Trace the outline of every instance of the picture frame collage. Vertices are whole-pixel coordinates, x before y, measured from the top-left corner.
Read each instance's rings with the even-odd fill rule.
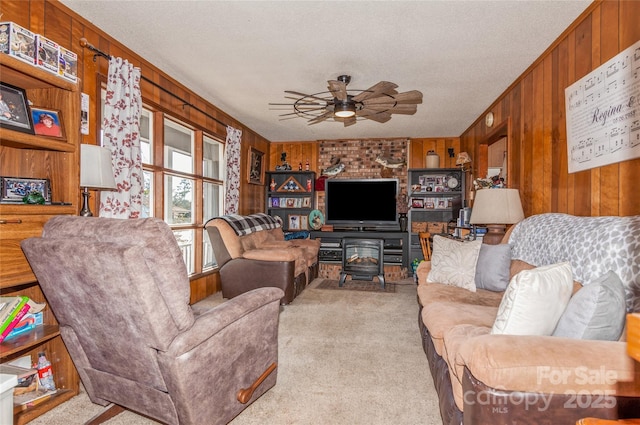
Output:
[[[412,193],[421,193],[436,192],[436,193],[457,191],[460,190],[460,177],[453,174],[444,174],[442,175],[423,175],[418,178],[419,183],[411,186]]]
[[[451,207],[452,203],[452,198],[446,197],[412,197],[411,200],[411,208],[415,210],[416,209],[447,209]]]
[[[270,207],[275,208],[310,208],[311,204],[311,197],[269,197],[269,203]]]

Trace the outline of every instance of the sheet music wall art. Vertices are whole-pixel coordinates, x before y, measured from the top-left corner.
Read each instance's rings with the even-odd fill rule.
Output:
[[[640,40],[584,77],[565,89],[568,161],[569,174],[580,171],[640,157]]]

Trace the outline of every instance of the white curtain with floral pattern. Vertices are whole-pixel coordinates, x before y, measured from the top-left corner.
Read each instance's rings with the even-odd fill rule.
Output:
[[[109,69],[103,121],[103,145],[111,149],[117,191],[101,191],[100,217],[121,218],[139,218],[142,210],[143,175],[140,145],[140,119],[142,107],[142,100],[140,88],[140,70],[121,58],[111,57],[109,64]]]
[[[240,173],[241,145],[242,130],[227,126],[227,133],[225,151],[227,169],[224,210],[224,214],[237,214],[239,206]]]

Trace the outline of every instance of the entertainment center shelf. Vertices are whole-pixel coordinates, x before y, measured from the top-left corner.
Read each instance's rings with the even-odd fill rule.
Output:
[[[331,263],[340,264],[342,261],[342,242],[344,238],[370,239],[383,239],[383,256],[385,265],[400,265],[404,268],[409,268],[409,236],[407,232],[391,231],[366,231],[310,231],[310,239],[320,239],[321,243],[319,258],[320,263]]]

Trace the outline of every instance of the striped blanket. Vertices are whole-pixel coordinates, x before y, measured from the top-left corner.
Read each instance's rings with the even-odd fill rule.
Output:
[[[241,215],[231,214],[218,217],[224,220],[233,228],[237,235],[242,236],[250,234],[257,231],[274,229],[282,226],[281,223],[275,218],[269,215],[262,213],[253,214],[244,216]]]

